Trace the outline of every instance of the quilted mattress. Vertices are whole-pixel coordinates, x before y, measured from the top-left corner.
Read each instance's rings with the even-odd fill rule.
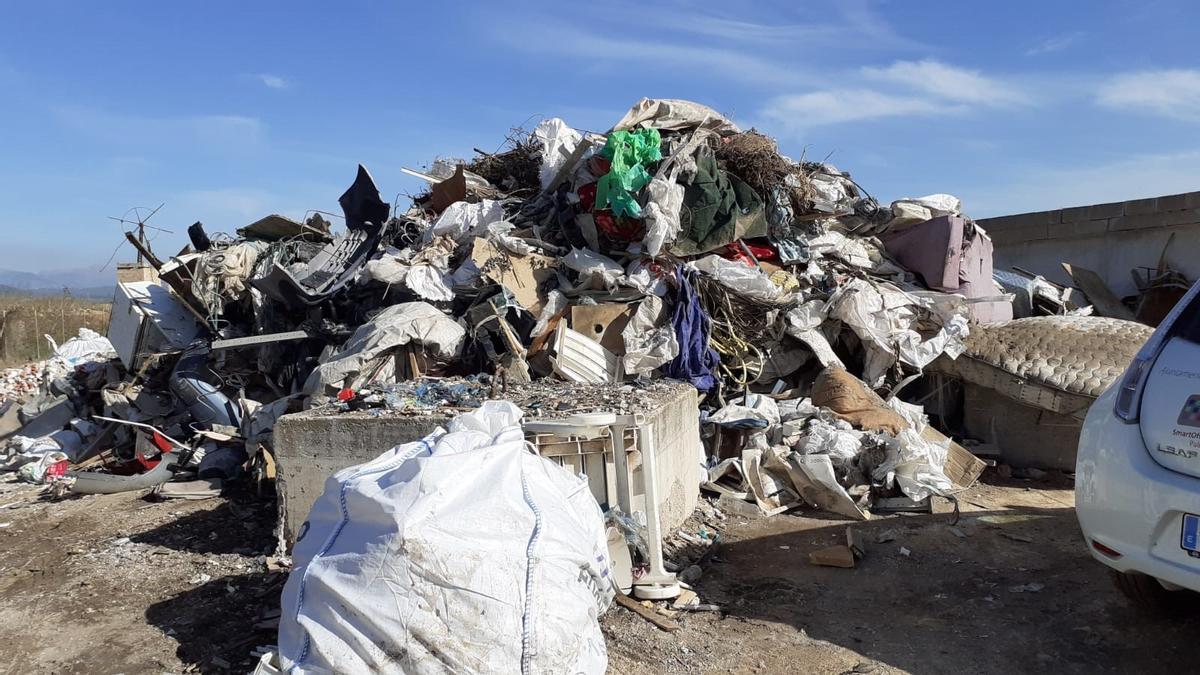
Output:
[[[1059,413],[1082,417],[1091,402],[1122,374],[1139,349],[1154,331],[1151,327],[1135,322],[1103,317],[1043,316],[1019,319],[1003,323],[971,326],[970,333],[965,340],[966,352],[955,361],[940,358],[934,370],[951,373],[966,382],[989,388],[1033,406]]]

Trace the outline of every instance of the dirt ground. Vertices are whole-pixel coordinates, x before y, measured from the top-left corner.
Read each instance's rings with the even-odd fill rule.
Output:
[[[769,518],[728,515],[711,525],[722,534],[722,545],[696,586],[704,602],[720,605],[721,613],[680,613],[681,631],[666,634],[625,609],[613,608],[602,618],[613,673],[841,673],[1176,672],[1192,670],[1199,619],[1156,620],[1130,609],[1080,543],[1070,481],[1041,482],[991,479],[960,496],[961,518],[952,526],[953,513],[885,516],[857,525],[868,551],[856,569],[819,568],[807,563],[809,551],[844,541],[846,520],[786,514]],[[150,502],[135,494],[43,501],[34,487],[0,483],[0,672],[17,673],[247,672],[256,647],[272,644],[283,573],[268,572],[267,561],[273,550],[274,504],[248,495],[194,502]]]

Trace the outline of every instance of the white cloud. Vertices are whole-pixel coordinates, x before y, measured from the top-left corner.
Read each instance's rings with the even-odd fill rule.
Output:
[[[235,115],[211,115],[168,117],[148,117],[118,113],[87,107],[60,106],[51,109],[52,116],[63,126],[101,142],[113,143],[127,148],[160,148],[184,145],[208,149],[232,149],[243,150],[261,145],[264,127],[258,118]]]
[[[1096,96],[1097,103],[1106,107],[1147,113],[1182,120],[1200,122],[1200,70],[1170,69],[1120,74],[1111,78],[1100,86]]]
[[[291,82],[283,77],[271,74],[261,73],[253,76],[268,88],[279,90],[287,89],[291,87]]]
[[[1027,95],[1007,84],[996,79],[982,75],[979,71],[964,69],[928,59],[920,61],[898,61],[885,68],[864,67],[861,74],[868,79],[900,85],[949,101],[989,106],[1002,106],[1029,103]]]
[[[771,122],[773,130],[794,135],[811,127],[880,118],[915,115],[945,114],[960,111],[958,107],[920,97],[891,95],[867,89],[836,89],[781,96],[771,100],[759,115]]]
[[[813,79],[804,76],[798,68],[789,67],[781,62],[761,57],[746,50],[719,48],[673,43],[663,40],[643,40],[612,37],[608,34],[586,32],[565,23],[546,22],[536,26],[522,25],[518,31],[507,25],[495,24],[493,28],[495,38],[512,48],[534,53],[550,54],[591,63],[614,63],[623,62],[641,67],[685,67],[696,73],[708,72],[723,79],[776,86],[800,84]],[[548,39],[529,39],[530,32],[550,37]]]
[[[1051,37],[1026,50],[1025,56],[1034,56],[1061,51],[1066,49],[1072,46],[1085,36],[1085,33],[1081,31],[1077,31]]]

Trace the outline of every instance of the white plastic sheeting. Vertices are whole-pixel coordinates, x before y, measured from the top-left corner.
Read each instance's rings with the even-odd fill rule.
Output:
[[[681,228],[681,214],[685,190],[683,185],[676,180],[679,172],[677,168],[667,176],[655,176],[647,186],[648,201],[644,210],[644,217],[646,225],[646,234],[643,241],[649,255],[658,256],[665,245],[674,242]]]
[[[533,131],[532,138],[542,145],[542,164],[539,171],[539,177],[542,188],[547,189],[557,175],[567,163],[583,137],[579,132],[567,125],[565,121],[559,118],[551,118],[542,121]]]
[[[672,314],[659,296],[650,295],[641,301],[633,316],[621,332],[625,347],[623,362],[624,371],[628,374],[637,375],[648,373],[675,359],[680,351],[675,329],[671,321]]]
[[[643,98],[631,108],[613,128],[613,131],[628,130],[636,128],[655,128],[661,130],[707,129],[724,136],[739,133],[740,129],[728,119],[710,107],[689,101],[677,99],[655,99]]]
[[[605,642],[597,621],[614,596],[603,517],[585,481],[528,449],[519,422],[521,411],[510,402],[489,401],[476,411],[458,417],[420,441],[397,446],[371,462],[340,471],[327,481],[325,492],[314,505],[293,551],[294,567],[283,592],[278,654],[285,673],[604,673],[607,665]]]
[[[948,457],[948,438],[943,445],[925,439],[915,429],[903,429],[895,440],[888,443],[888,456],[873,472],[874,479],[883,481],[889,486],[895,483],[908,498],[919,501],[933,494],[945,495],[955,487],[943,471]]]
[[[430,241],[437,236],[446,235],[458,243],[470,236],[478,236],[483,234],[489,224],[503,220],[504,216],[501,202],[493,200],[483,200],[477,203],[456,202],[447,207],[431,227],[424,234],[424,241]]]
[[[749,266],[743,263],[726,259],[714,254],[706,256],[691,263],[699,271],[710,276],[727,288],[748,298],[766,303],[785,303],[793,298],[794,294],[788,293],[772,282],[768,276],[759,268]]]
[[[111,359],[116,357],[115,349],[109,340],[95,331],[82,326],[78,331],[77,336],[69,339],[59,346],[50,335],[45,336],[55,356],[64,360],[72,366],[84,363]]]
[[[624,277],[624,269],[617,263],[604,255],[585,249],[572,248],[571,252],[561,258],[562,264],[579,273],[584,280],[594,277],[598,277],[606,288],[614,288]]]
[[[883,379],[887,370],[898,360],[919,369],[923,368],[944,352],[955,359],[964,349],[962,340],[968,333],[966,313],[957,313],[929,304],[928,309],[937,315],[942,324],[936,335],[926,341],[918,331],[918,309],[923,305],[917,298],[889,284],[871,282],[864,279],[853,279],[841,287],[828,302],[829,316],[841,321],[851,328],[861,341],[866,351],[863,380],[872,386],[877,386]]]
[[[430,355],[442,360],[451,360],[460,353],[466,334],[464,328],[437,309],[425,302],[410,302],[387,307],[370,321],[360,326],[339,350],[312,372],[303,389],[308,395],[321,394],[324,387],[340,388],[346,379],[358,375],[366,365],[398,348],[413,342],[422,345]]]

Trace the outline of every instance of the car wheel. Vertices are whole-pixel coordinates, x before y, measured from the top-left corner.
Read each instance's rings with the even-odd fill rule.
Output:
[[[1153,577],[1139,573],[1125,573],[1113,571],[1114,584],[1139,609],[1157,614],[1174,615],[1181,613],[1188,608],[1190,599],[1188,591],[1169,591]]]

